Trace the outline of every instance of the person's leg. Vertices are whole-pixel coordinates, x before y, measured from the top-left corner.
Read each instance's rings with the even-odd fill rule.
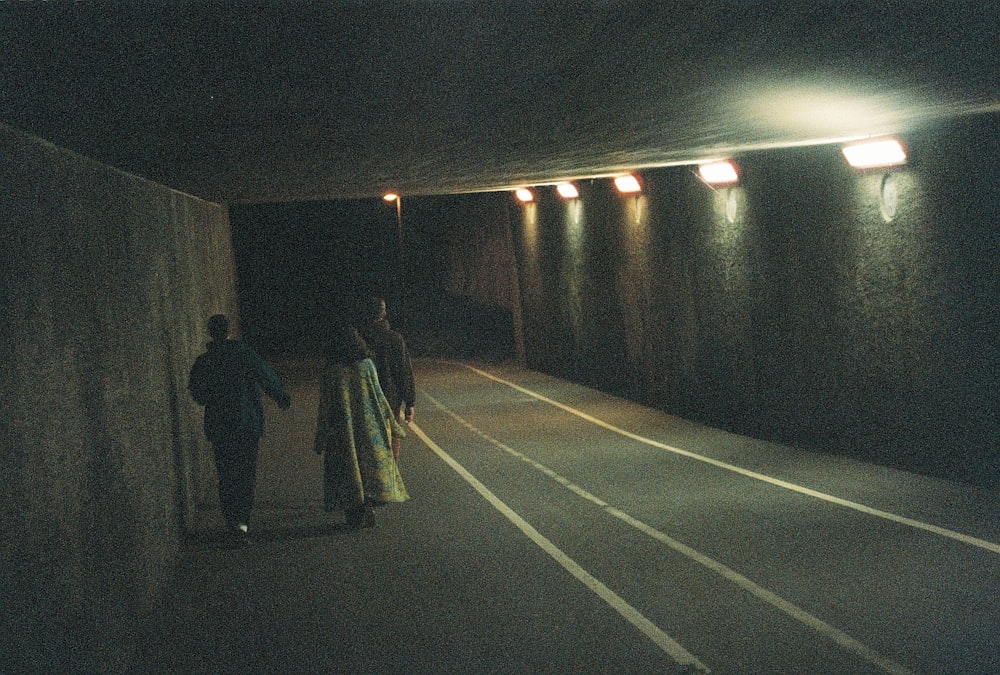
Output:
[[[374,519],[374,510],[372,506],[366,503],[363,503],[356,506],[345,509],[345,517],[347,526],[353,529],[374,527]]]
[[[213,444],[213,452],[217,471],[219,504],[221,512],[226,522],[227,529],[232,530],[236,527],[238,516],[236,505],[236,487],[238,480],[235,460],[237,453],[233,444],[229,442]]]
[[[233,510],[237,526],[245,532],[244,526],[248,527],[254,503],[259,447],[259,442],[257,438],[242,439],[236,449],[236,465],[234,469]]]

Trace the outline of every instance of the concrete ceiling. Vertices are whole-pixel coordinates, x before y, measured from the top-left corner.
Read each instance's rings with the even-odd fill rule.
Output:
[[[727,1],[711,0],[414,1],[110,2],[0,2],[0,121],[74,151],[219,203],[372,197],[392,187],[404,194],[447,194],[690,161],[757,148],[821,142],[868,134],[901,133],[948,117],[1000,111],[1000,4],[994,0]]]

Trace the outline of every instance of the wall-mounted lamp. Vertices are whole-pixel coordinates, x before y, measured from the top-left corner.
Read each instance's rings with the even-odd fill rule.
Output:
[[[699,177],[705,182],[711,186],[717,186],[732,185],[738,182],[739,178],[737,169],[735,163],[729,159],[723,161],[711,162],[699,165],[698,170]]]
[[[619,192],[626,194],[638,193],[642,191],[641,185],[638,179],[635,175],[629,174],[630,175],[619,176],[614,179],[615,185]]]
[[[515,190],[515,196],[520,202],[525,203],[532,202],[534,199],[534,194],[530,189],[526,188],[519,188]]]
[[[402,227],[401,204],[401,198],[399,194],[394,192],[388,192],[383,196],[383,200],[388,203],[394,203],[396,207],[397,217],[397,234],[401,243],[402,237]]]
[[[558,194],[565,199],[574,199],[579,197],[579,192],[573,183],[560,183],[557,187]]]
[[[892,138],[850,144],[842,148],[843,155],[852,168],[862,169],[888,167],[905,164],[908,156],[899,140]]]

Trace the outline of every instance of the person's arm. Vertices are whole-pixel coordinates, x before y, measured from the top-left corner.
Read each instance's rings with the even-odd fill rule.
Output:
[[[276,401],[280,409],[285,410],[290,406],[291,398],[285,389],[282,381],[266,361],[251,349],[247,348],[247,350],[255,380],[269,397]]]

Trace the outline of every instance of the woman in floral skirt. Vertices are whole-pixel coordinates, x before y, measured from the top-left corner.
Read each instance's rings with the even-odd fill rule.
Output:
[[[374,507],[392,502],[403,502],[409,498],[398,468],[394,452],[405,433],[401,423],[397,420],[380,386],[375,366],[365,342],[352,326],[339,327],[330,344],[320,383],[320,399],[314,448],[315,452],[324,456],[323,484],[324,490],[324,507],[327,511],[344,510],[347,525],[352,528],[374,526]]]

